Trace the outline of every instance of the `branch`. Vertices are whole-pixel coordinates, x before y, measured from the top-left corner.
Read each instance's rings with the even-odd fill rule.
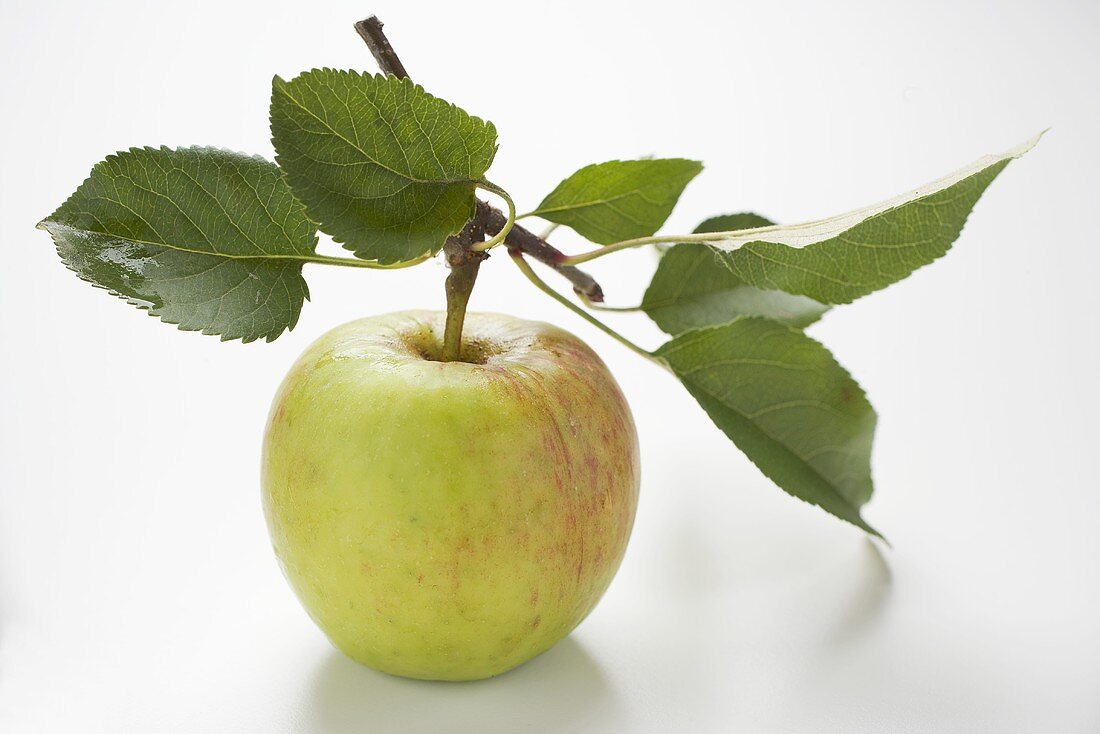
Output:
[[[561,260],[566,256],[543,239],[519,225],[515,225],[504,241],[508,247],[517,249],[535,259],[548,265],[572,283],[575,291],[582,297],[596,303],[601,303],[605,300],[602,288],[594,278],[583,271],[573,266],[560,264]],[[487,234],[496,234],[505,226],[506,218],[502,212],[483,201],[477,200],[476,220],[482,223]]]
[[[514,225],[505,240],[505,244],[520,251],[549,266],[570,281],[577,293],[592,302],[601,303],[604,299],[602,288],[591,276],[575,267],[561,264],[566,256],[542,238],[519,225]],[[398,78],[408,78],[408,73],[393,48],[383,30],[383,23],[374,15],[355,23],[355,29],[364,40],[383,73],[392,75]],[[504,214],[484,201],[478,200],[476,218],[487,234],[491,236],[501,232],[507,219]]]
[[[408,78],[408,74],[403,65],[383,31],[383,25],[377,17],[373,15],[368,18],[357,22],[354,27],[365,42],[383,72],[401,79]]]

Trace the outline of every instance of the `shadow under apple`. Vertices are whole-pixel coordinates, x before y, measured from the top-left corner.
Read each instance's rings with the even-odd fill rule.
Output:
[[[580,722],[606,714],[614,707],[614,695],[597,665],[576,640],[569,636],[543,655],[501,676],[481,681],[458,683],[422,681],[394,677],[362,667],[333,649],[317,669],[303,715],[302,730],[338,734],[367,731],[438,732],[443,722],[447,731],[475,731],[485,734],[497,732],[557,732],[575,727]]]

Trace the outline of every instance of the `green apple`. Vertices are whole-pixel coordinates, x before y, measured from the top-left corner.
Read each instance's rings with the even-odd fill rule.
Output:
[[[306,350],[282,383],[273,405],[264,440],[262,481],[265,513],[276,553],[285,574],[308,613],[341,651],[367,666],[396,675],[427,679],[470,680],[501,674],[550,648],[583,621],[606,589],[622,560],[635,515],[640,477],[637,436],[629,408],[617,384],[599,357],[577,337],[550,325],[494,314],[468,314],[461,361],[437,361],[445,315],[434,312],[404,312],[350,322],[328,333]]]

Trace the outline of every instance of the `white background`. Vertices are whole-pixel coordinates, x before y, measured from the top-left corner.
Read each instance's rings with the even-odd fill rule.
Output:
[[[0,732],[8,733],[477,731],[1098,732],[1100,722],[1100,480],[1096,479],[1098,211],[1100,205],[1099,4],[1084,1],[787,3],[507,2],[4,2],[0,27],[0,167]],[[351,23],[378,12],[416,81],[498,126],[502,146],[490,175],[528,209],[565,175],[587,162],[650,154],[702,158],[709,168],[688,188],[666,231],[686,231],[708,215],[751,208],[785,223],[815,218],[881,200],[1052,127],[1036,150],[1008,168],[985,195],[951,255],[894,287],[831,313],[812,330],[862,382],[881,416],[873,463],[878,490],[865,514],[895,545],[878,549],[856,530],[779,492],[734,449],[677,384],[534,291],[501,256],[484,266],[472,307],[555,321],[575,331],[602,352],[633,404],[644,451],[642,500],[631,547],[611,591],[578,631],[541,658],[501,678],[465,686],[414,682],[379,675],[339,657],[301,611],[273,561],[260,512],[257,471],[261,429],[273,390],[296,355],[325,329],[364,314],[442,304],[442,265],[392,273],[307,267],[313,297],[296,329],[273,344],[242,345],[175,331],[72,277],[34,224],[68,196],[103,155],[133,145],[212,144],[271,156],[266,114],[270,79],[316,66],[375,69]],[[640,251],[595,266],[614,304],[636,303],[654,262]],[[623,331],[653,347],[660,335],[641,315],[618,318]]]

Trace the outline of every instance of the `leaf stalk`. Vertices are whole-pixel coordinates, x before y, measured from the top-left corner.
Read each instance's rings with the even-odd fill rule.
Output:
[[[512,260],[529,281],[540,290],[558,302],[638,355],[668,370],[668,365],[664,360],[626,338],[580,307],[573,303],[553,289],[538,276],[517,249],[509,248],[509,254]]]
[[[583,294],[577,294],[584,305],[591,309],[605,312],[626,313],[630,313],[642,311],[642,305],[632,306],[611,306],[592,301]]]
[[[588,252],[563,257],[559,262],[562,264],[571,266],[581,264],[615,252],[653,244],[678,244],[694,242],[706,243],[711,242],[722,235],[731,233],[708,233],[706,234],[680,235],[666,235],[637,238],[613,243]]]
[[[431,258],[432,254],[426,254],[411,260],[394,263],[381,263],[353,258],[330,257],[321,255],[307,256],[300,258],[303,262],[347,267],[389,270],[406,268],[421,264]]]
[[[514,227],[516,219],[516,211],[514,203],[509,194],[502,188],[487,181],[483,181],[478,185],[484,189],[499,196],[505,201],[508,213],[504,226],[487,241],[473,245],[472,250],[479,252],[485,252],[504,242]]]

